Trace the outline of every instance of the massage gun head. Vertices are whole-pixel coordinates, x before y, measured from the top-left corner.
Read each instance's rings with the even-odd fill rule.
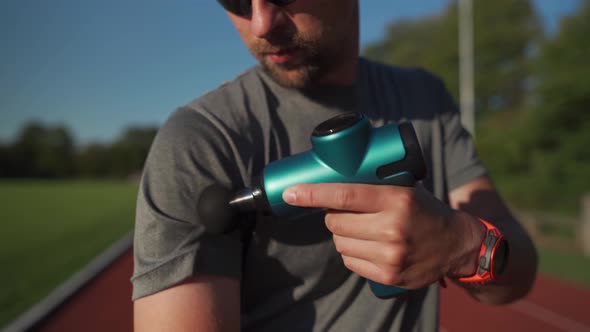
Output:
[[[266,198],[262,197],[265,193],[256,186],[242,189],[236,192],[233,192],[226,188],[217,184],[213,184],[204,189],[198,201],[198,211],[201,223],[205,225],[207,233],[214,234],[219,234],[227,232],[238,226],[236,218],[239,214],[262,212],[266,211]]]
[[[229,204],[231,194],[229,190],[222,186],[213,184],[208,187],[202,192],[198,202],[198,213],[200,218],[200,222],[205,225],[206,232],[212,234],[220,234],[232,229],[235,213],[234,209]]]

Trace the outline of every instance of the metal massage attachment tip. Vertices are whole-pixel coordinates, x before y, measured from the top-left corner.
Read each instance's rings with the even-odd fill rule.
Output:
[[[237,220],[236,216],[241,213],[247,213],[259,211],[264,212],[266,204],[263,192],[259,189],[244,188],[235,193],[231,193],[228,189],[220,185],[213,184],[204,189],[198,201],[198,213],[200,218],[200,222],[206,227],[206,232],[212,234],[219,234],[227,232],[237,226]]]
[[[254,189],[253,191],[251,188],[245,188],[240,190],[234,194],[232,198],[230,198],[229,202],[229,206],[236,211],[241,212],[248,212],[255,211],[257,207],[256,202]]]

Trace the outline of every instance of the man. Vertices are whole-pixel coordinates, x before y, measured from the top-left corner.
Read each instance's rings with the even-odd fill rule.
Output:
[[[135,246],[134,292],[136,329],[143,331],[378,331],[428,331],[437,329],[438,282],[442,277],[462,285],[476,300],[494,304],[508,303],[527,294],[536,274],[536,252],[529,238],[507,209],[476,155],[471,138],[461,126],[456,108],[440,81],[422,70],[393,68],[358,58],[358,0],[254,0],[250,1],[220,1],[244,42],[261,64],[175,112],[158,133],[147,161],[138,199]],[[312,214],[290,222],[271,217],[259,217],[252,232],[237,229],[225,234],[209,234],[199,218],[196,203],[203,189],[214,182],[235,189],[249,185],[268,163],[310,149],[309,137],[314,127],[328,118],[350,111],[363,112],[376,127],[394,121],[411,121],[416,130],[429,170],[428,177],[415,188],[353,184],[301,184],[284,191],[283,200],[293,205],[324,208],[328,212]],[[508,262],[501,272],[478,275],[480,259],[491,260],[504,235],[509,244]],[[387,300],[377,299],[364,278],[409,289],[406,294]],[[489,243],[487,234],[496,234]]]

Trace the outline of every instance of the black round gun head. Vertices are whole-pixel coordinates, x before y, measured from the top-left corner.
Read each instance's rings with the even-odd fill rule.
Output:
[[[353,126],[364,118],[361,113],[352,112],[350,113],[346,113],[329,119],[319,124],[313,131],[312,136],[320,137],[324,136],[328,136],[337,133]]]
[[[234,223],[236,213],[229,203],[232,198],[230,190],[227,189],[221,185],[213,184],[204,189],[198,201],[198,212],[201,222],[205,225],[207,233],[214,234],[219,234],[227,232],[236,226]]]

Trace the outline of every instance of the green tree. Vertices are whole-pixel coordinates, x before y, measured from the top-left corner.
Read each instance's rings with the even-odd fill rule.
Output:
[[[146,158],[154,138],[157,132],[157,128],[153,127],[144,128],[136,127],[132,127],[125,130],[119,138],[114,143],[111,147],[109,153],[110,166],[109,173],[118,177],[126,177],[141,172]]]
[[[74,160],[74,143],[71,135],[65,127],[61,126],[51,128],[37,122],[31,122],[23,128],[12,148],[12,156],[15,167],[15,176],[22,177],[41,177],[50,178],[71,176],[75,173]]]
[[[529,0],[498,0],[494,1],[474,0],[475,87],[477,108],[479,112],[486,113],[491,110],[519,109],[523,104],[528,87],[529,73],[529,63],[536,44],[542,35],[542,30],[533,7]],[[458,10],[456,2],[452,2],[440,15],[410,21],[406,20],[394,22],[387,28],[384,40],[368,46],[364,51],[365,56],[386,63],[407,66],[419,66],[431,71],[443,78],[452,94],[457,98],[459,82],[458,75]]]
[[[112,162],[111,153],[111,149],[109,145],[104,144],[92,143],[80,148],[77,154],[76,163],[77,172],[80,177],[89,178],[106,178],[111,176],[111,160]]]
[[[537,85],[533,93],[535,104],[526,115],[526,124],[522,131],[526,134],[522,150],[526,153],[525,157],[529,162],[529,176],[537,180],[535,185],[546,189],[533,192],[533,198],[544,206],[576,209],[579,195],[590,190],[590,149],[588,145],[590,141],[590,69],[587,62],[590,57],[590,1],[585,0],[580,3],[580,8],[572,15],[561,20],[558,34],[541,46],[538,59],[535,65],[536,80]]]
[[[6,178],[15,176],[15,170],[14,159],[11,145],[0,144],[0,178]]]
[[[431,71],[441,77],[454,95],[458,96],[458,74],[457,29],[456,16],[452,12],[454,7],[449,7],[439,15],[412,20],[393,21],[386,29],[386,35],[383,40],[369,45],[364,49],[363,54],[368,58],[389,64],[410,67],[421,67]]]

